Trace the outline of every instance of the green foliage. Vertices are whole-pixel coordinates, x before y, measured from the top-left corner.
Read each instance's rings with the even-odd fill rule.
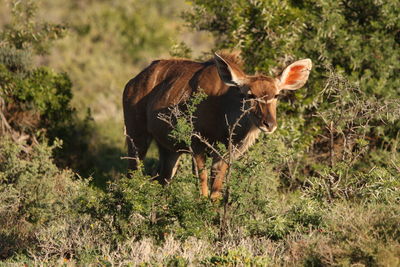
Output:
[[[306,181],[307,187],[306,192],[312,197],[318,199],[332,200],[336,198],[365,202],[377,202],[398,203],[400,200],[400,182],[398,178],[398,170],[394,168],[393,164],[391,168],[374,167],[368,172],[357,171],[349,174],[346,170],[350,167],[344,164],[339,164],[334,168],[325,167],[317,173],[320,175],[316,177],[311,177]]]
[[[231,227],[240,228],[248,234],[252,236],[260,236],[267,237],[273,240],[281,240],[294,232],[299,233],[307,233],[312,230],[324,228],[323,215],[323,209],[326,208],[323,203],[306,198],[299,198],[299,195],[293,195],[291,199],[287,199],[284,206],[280,204],[282,200],[278,190],[279,184],[275,177],[267,177],[274,174],[269,170],[265,171],[265,166],[267,159],[257,157],[253,158],[251,157],[240,164],[235,164],[233,168],[231,181],[232,192],[229,207],[233,216],[230,220]]]
[[[87,182],[79,181],[75,181],[75,176],[71,171],[65,170],[60,170],[52,163],[52,150],[60,144],[57,142],[51,147],[44,145],[35,146],[28,156],[22,151],[23,147],[16,144],[5,138],[0,144],[0,230],[1,239],[6,242],[1,242],[0,249],[0,258],[7,257],[20,250],[24,250],[33,245],[36,238],[35,234],[41,229],[46,227],[54,222],[71,215],[76,207],[75,201],[79,196],[83,187],[87,186]]]
[[[230,250],[220,256],[217,255],[207,258],[200,263],[205,266],[271,266],[273,265],[269,258],[264,256],[254,256],[243,248],[241,249],[240,248],[236,249]]]
[[[116,182],[110,184],[110,191],[100,204],[101,209],[97,211],[97,216],[101,217],[110,213],[115,217],[115,223],[121,238],[125,238],[132,234],[139,236],[155,236],[163,240],[166,236],[171,235],[181,238],[186,238],[190,236],[203,236],[207,233],[208,226],[216,215],[211,203],[206,199],[198,198],[198,192],[194,187],[192,181],[193,177],[191,175],[181,180],[167,188],[163,188],[160,184],[144,176],[139,171],[132,173],[131,178],[122,178]]]
[[[35,264],[45,261],[55,264],[70,261],[74,264],[115,264],[125,262],[137,264],[167,264],[179,266],[187,264],[219,265],[272,266],[279,264],[319,262],[323,264],[366,263],[395,263],[399,236],[397,199],[392,197],[396,184],[389,191],[374,186],[358,184],[350,185],[358,190],[367,190],[369,194],[359,195],[359,199],[369,199],[374,194],[387,197],[385,201],[368,201],[359,206],[352,199],[334,198],[328,203],[322,198],[316,198],[309,193],[318,192],[316,187],[297,193],[280,193],[276,177],[264,178],[274,173],[263,168],[268,157],[257,157],[257,149],[252,150],[249,156],[236,164],[232,174],[232,194],[230,206],[230,234],[223,239],[218,239],[221,203],[213,203],[199,196],[188,167],[189,160],[182,162],[185,167],[171,185],[165,189],[139,172],[132,173],[132,178],[123,177],[109,184],[109,189],[105,192],[94,190],[88,183],[76,179],[72,172],[59,170],[52,162],[52,148],[45,145],[36,146],[30,155],[21,152],[23,148],[6,139],[0,146],[0,209],[1,237],[6,241],[0,251],[3,258],[7,257],[9,263],[22,261]],[[30,250],[30,257],[23,257],[25,249]]]
[[[178,143],[182,143],[186,146],[190,147],[192,140],[194,132],[194,122],[196,119],[195,114],[197,107],[207,96],[201,88],[191,96],[189,100],[182,104],[183,108],[178,106],[174,107],[170,110],[173,117],[165,119],[173,125],[173,129],[170,134],[170,137]]]
[[[187,58],[191,58],[192,53],[192,49],[185,44],[184,42],[179,42],[181,43],[176,43],[173,45],[172,46],[169,52],[169,54],[173,57]]]
[[[87,148],[90,126],[89,115],[82,121],[77,118],[76,111],[71,107],[72,93],[72,83],[67,73],[59,73],[45,66],[36,66],[33,62],[36,57],[48,51],[53,41],[61,37],[64,31],[62,26],[54,24],[43,23],[36,18],[37,11],[35,1],[13,1],[11,22],[6,25],[0,35],[0,96],[2,120],[7,126],[6,130],[2,128],[0,135],[11,134],[15,140],[17,135],[22,139],[28,139],[28,144],[36,142],[37,136],[50,138],[50,143],[57,138],[61,138],[65,145],[63,150],[57,153],[59,164],[77,167],[75,156]]]
[[[36,18],[37,6],[35,2],[31,0],[25,1],[20,1],[12,0],[12,19],[11,23],[6,25],[4,30],[0,34],[0,39],[5,43],[20,50],[24,49],[27,50],[32,50],[36,53],[44,53],[48,52],[51,42],[61,37],[65,34],[65,28],[63,25],[37,22]]]
[[[339,0],[335,1],[319,0],[291,1],[249,1],[239,0],[223,3],[213,0],[198,0],[193,2],[193,11],[186,13],[186,19],[194,28],[212,32],[217,39],[218,48],[225,47],[238,48],[242,50],[249,69],[268,71],[279,62],[284,63],[285,57],[311,58],[317,67],[313,72],[312,77],[320,78],[323,71],[320,67],[327,63],[344,70],[355,81],[360,82],[360,86],[370,92],[380,96],[385,95],[393,96],[398,95],[399,79],[396,75],[398,47],[399,43],[397,30],[399,26],[398,19],[399,11],[396,7],[397,1],[378,1],[368,0],[355,2]],[[309,92],[302,95],[308,97],[314,96]],[[317,79],[311,80],[319,85]],[[315,92],[317,88],[310,87]]]
[[[13,46],[4,45],[0,47],[0,61],[6,68],[7,69],[13,72],[23,72],[30,69],[31,67],[31,55],[28,51],[17,49]]]
[[[31,62],[32,53],[40,53],[45,51],[45,48],[51,40],[57,39],[60,35],[59,26],[47,24],[42,24],[34,20],[36,10],[34,2],[30,1],[20,2],[16,1],[13,6],[12,15],[12,22],[6,25],[5,29],[1,32],[0,36],[2,44],[0,46],[0,97],[7,103],[5,115],[12,127],[16,130],[34,134],[38,130],[42,128],[54,131],[66,122],[71,120],[73,111],[69,104],[72,97],[71,89],[72,85],[70,80],[67,75],[63,73],[59,74],[45,67],[33,68]]]
[[[39,123],[36,127],[41,127],[53,130],[66,121],[71,119],[73,109],[68,105],[72,97],[71,90],[71,82],[66,74],[59,74],[49,69],[42,67],[32,70],[22,75],[8,70],[4,65],[0,65],[0,78],[2,82],[1,91],[1,95],[6,102],[16,111],[23,112],[36,113],[40,116]],[[16,125],[21,122],[14,119]],[[26,122],[34,125],[38,122]],[[26,129],[31,131],[36,129]]]

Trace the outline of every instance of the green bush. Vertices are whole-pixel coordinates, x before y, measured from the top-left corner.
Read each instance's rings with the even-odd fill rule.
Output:
[[[310,197],[321,200],[321,199],[331,201],[334,199],[343,199],[364,202],[386,202],[393,205],[400,202],[400,182],[398,178],[398,170],[394,168],[394,166],[385,168],[381,167],[374,167],[367,172],[357,171],[349,173],[348,170],[349,166],[345,165],[339,165],[334,168],[325,167],[318,172],[319,176],[309,178],[306,183],[306,190],[305,190]]]
[[[14,129],[33,134],[39,129],[44,128],[53,131],[57,130],[71,120],[73,111],[69,104],[72,97],[71,88],[71,82],[66,74],[59,74],[49,69],[42,67],[34,69],[23,74],[13,72],[7,69],[5,65],[0,64],[0,79],[2,83],[0,90],[0,95],[7,104],[7,117]],[[20,117],[17,116],[20,112]]]
[[[0,33],[0,38],[4,44],[5,43],[19,50],[28,50],[34,53],[42,54],[48,52],[49,48],[53,41],[65,35],[65,26],[58,24],[54,24],[43,22],[39,22],[37,19],[37,6],[35,2],[31,0],[24,1],[22,2],[13,0],[9,2],[12,6],[11,12],[12,14],[10,23],[6,24],[4,28]]]
[[[207,199],[199,198],[198,193],[193,184],[193,179],[192,175],[183,177],[167,188],[164,188],[155,181],[151,181],[150,177],[143,176],[141,172],[133,172],[130,178],[122,177],[116,182],[109,183],[109,191],[100,204],[101,210],[94,210],[94,215],[100,218],[106,214],[111,214],[115,219],[115,223],[121,238],[125,238],[130,235],[142,236],[154,236],[161,240],[170,235],[185,239],[191,236],[206,238],[212,235],[211,225],[216,215],[215,208]]]
[[[32,62],[31,55],[28,51],[24,50],[17,49],[13,46],[2,45],[0,51],[0,60],[1,64],[5,66],[6,69],[12,72],[23,72],[30,69],[32,67],[31,64]]]
[[[323,65],[328,63],[336,68],[341,69],[355,81],[360,82],[360,86],[370,93],[381,96],[398,96],[399,79],[396,74],[399,39],[397,30],[399,25],[397,18],[400,12],[396,8],[397,1],[381,1],[365,0],[356,2],[341,0],[330,1],[326,0],[282,1],[251,1],[237,0],[224,3],[213,0],[195,0],[193,4],[193,10],[184,15],[193,28],[211,32],[217,40],[218,47],[240,48],[243,52],[248,68],[254,70],[270,71],[272,67],[284,63],[286,57],[304,58],[308,57],[312,59],[316,68],[311,76],[311,84],[321,85],[321,81],[316,80],[324,74]],[[300,90],[297,94],[302,95],[304,99],[300,105],[312,102],[313,93]],[[318,86],[307,86],[314,92],[318,92]]]
[[[1,258],[7,257],[16,253],[36,246],[37,232],[46,227],[73,214],[76,207],[76,201],[87,183],[75,179],[75,175],[71,171],[65,170],[59,170],[52,161],[52,151],[58,144],[51,147],[44,145],[34,146],[30,154],[26,154],[22,146],[16,144],[7,138],[0,142],[0,225],[1,237],[0,254]]]
[[[334,1],[316,0],[294,1],[244,1],[240,0],[223,3],[212,0],[193,1],[193,9],[184,15],[193,28],[211,32],[217,40],[217,48],[232,48],[241,50],[248,70],[277,75],[277,67],[283,67],[296,58],[311,58],[314,66],[306,87],[293,93],[286,93],[279,105],[279,118],[281,141],[286,147],[286,155],[279,153],[281,177],[283,184],[288,187],[297,186],[305,181],[305,176],[313,175],[319,164],[324,165],[334,165],[336,161],[348,161],[353,168],[359,168],[363,165],[374,165],[367,158],[367,154],[377,150],[390,151],[394,154],[398,153],[399,106],[399,78],[396,74],[398,47],[398,10],[394,8],[395,1],[380,2],[367,0],[356,3],[340,0]]]
[[[33,56],[46,51],[45,47],[49,45],[51,41],[60,37],[59,26],[40,23],[35,20],[36,6],[31,0],[24,2],[17,2],[13,5],[11,22],[0,33],[1,46],[0,44],[0,97],[5,103],[2,111],[5,113],[5,118],[14,130],[32,135],[42,129],[47,129],[51,132],[57,130],[68,122],[72,120],[73,111],[69,104],[72,98],[71,88],[72,84],[67,75],[63,73],[57,73],[45,67],[33,67],[31,62]]]
[[[309,194],[318,192],[318,188],[297,192],[280,192],[276,178],[265,179],[266,172],[261,163],[253,162],[252,158],[257,151],[251,151],[249,158],[236,164],[232,176],[232,199],[229,206],[229,226],[226,234],[220,238],[220,223],[224,202],[213,203],[199,195],[190,171],[189,161],[184,159],[181,172],[169,187],[164,188],[139,172],[133,173],[130,179],[123,177],[109,184],[109,189],[105,192],[94,189],[71,172],[60,170],[52,162],[52,148],[45,145],[34,146],[31,153],[26,154],[23,147],[8,140],[2,140],[0,147],[0,226],[3,243],[0,252],[3,259],[10,263],[40,264],[46,261],[50,264],[62,264],[68,262],[72,264],[169,264],[179,266],[183,264],[264,266],[282,264],[319,263],[328,265],[350,263],[375,264],[381,262],[395,264],[399,238],[398,205],[393,200],[393,190],[381,190],[372,186],[352,186],[358,190],[373,190],[382,197],[387,196],[387,201],[367,201],[359,205],[352,199],[334,198],[329,201]],[[371,198],[371,193],[359,195],[360,200]]]

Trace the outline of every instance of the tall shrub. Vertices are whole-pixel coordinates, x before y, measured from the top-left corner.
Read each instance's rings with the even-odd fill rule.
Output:
[[[249,72],[259,71],[269,74],[279,74],[279,70],[293,60],[301,58],[311,58],[313,62],[313,69],[305,89],[286,93],[281,100],[278,109],[280,129],[277,134],[282,137],[286,152],[280,154],[282,162],[275,166],[283,180],[284,185],[289,186],[295,181],[303,182],[309,176],[319,172],[320,165],[337,168],[336,162],[345,162],[341,169],[351,174],[352,170],[359,168],[363,171],[377,164],[384,166],[399,155],[399,136],[400,122],[398,114],[400,90],[399,67],[400,37],[398,29],[400,25],[398,18],[400,12],[395,1],[364,0],[360,1],[336,0],[307,0],[297,1],[285,0],[281,1],[269,0],[237,0],[226,2],[211,0],[193,0],[192,10],[184,14],[185,18],[194,29],[212,32],[216,40],[216,49],[228,48],[241,50]]]

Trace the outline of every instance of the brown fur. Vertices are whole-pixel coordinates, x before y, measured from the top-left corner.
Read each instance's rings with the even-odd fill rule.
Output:
[[[252,111],[241,119],[240,126],[235,131],[234,142],[239,148],[235,156],[239,156],[243,153],[253,144],[261,129],[265,131],[273,131],[276,127],[276,104],[275,95],[279,93],[277,86],[277,80],[263,75],[249,76],[242,71],[242,62],[237,53],[229,54],[225,53],[205,62],[196,62],[185,59],[158,60],[151,63],[148,67],[127,83],[123,95],[123,105],[128,147],[130,169],[137,169],[138,160],[143,160],[151,140],[155,140],[159,149],[160,159],[157,180],[163,184],[169,183],[175,172],[179,156],[187,149],[184,144],[178,144],[168,136],[172,127],[158,118],[160,113],[168,113],[171,106],[179,104],[187,100],[200,87],[209,96],[199,104],[196,111],[194,124],[195,130],[211,144],[219,142],[228,145],[228,123],[230,128],[242,114],[243,101],[249,94],[264,101],[253,100],[249,101]],[[212,198],[218,197],[227,167],[226,163],[211,152],[204,143],[197,139],[193,139],[191,148],[194,153],[194,157],[201,181],[201,191],[203,195],[208,195],[207,173],[204,171],[206,155],[213,156],[212,181]]]

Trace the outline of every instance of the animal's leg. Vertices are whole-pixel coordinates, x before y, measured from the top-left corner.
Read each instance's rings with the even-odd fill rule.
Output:
[[[140,134],[132,132],[127,132],[126,135],[126,140],[128,148],[128,170],[137,170],[138,168],[139,161],[142,161],[144,158],[151,142],[151,136],[146,134],[147,133],[142,133]]]
[[[212,187],[211,194],[210,198],[213,200],[220,198],[223,181],[225,177],[226,172],[228,168],[228,164],[224,161],[220,159],[214,158],[213,161],[211,176],[212,178]]]
[[[194,160],[197,168],[198,174],[200,179],[201,187],[200,191],[203,196],[208,197],[208,182],[207,171],[205,167],[206,158],[204,154],[195,154],[194,156]]]
[[[181,153],[170,151],[164,148],[160,145],[158,145],[159,149],[159,161],[158,176],[155,178],[160,184],[165,185],[169,183],[175,174],[177,170],[179,163],[178,161],[181,154]]]

